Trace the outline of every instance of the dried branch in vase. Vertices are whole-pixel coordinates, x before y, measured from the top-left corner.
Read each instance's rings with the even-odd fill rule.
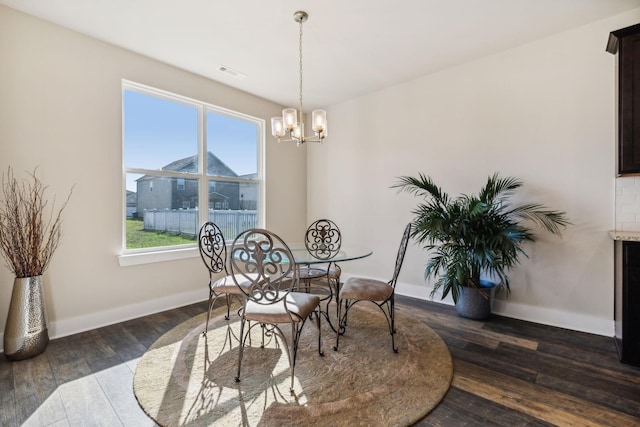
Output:
[[[48,201],[44,198],[47,188],[36,175],[37,168],[29,175],[31,180],[19,182],[10,166],[6,175],[3,174],[2,185],[4,200],[0,205],[0,250],[8,266],[18,278],[38,276],[46,270],[61,239],[62,214],[73,192],[73,188],[60,208],[55,212],[55,196],[50,209],[47,209]]]

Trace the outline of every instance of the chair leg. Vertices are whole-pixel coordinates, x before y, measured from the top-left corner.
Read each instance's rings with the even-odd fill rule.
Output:
[[[230,312],[231,300],[231,296],[230,294],[226,294],[226,298],[227,312],[225,319],[225,320],[229,320],[230,318]]]
[[[319,307],[318,305],[317,325],[318,335],[318,352],[320,356],[324,356],[324,353],[322,349],[321,330],[320,305]]]
[[[342,306],[343,302],[344,301],[339,298],[337,298],[337,317],[336,338],[336,342],[334,347],[334,351],[337,351],[339,346],[339,339],[341,330],[343,330],[343,325],[341,315]],[[345,301],[345,306],[346,304],[346,299]]]
[[[216,300],[223,294],[217,294],[210,290],[210,294],[209,299],[207,317],[205,326],[205,330],[203,331],[203,335],[207,335],[208,331],[208,326],[210,319],[211,313],[215,304]],[[231,294],[224,294],[225,296],[227,311],[225,318],[228,321],[230,318]]]
[[[290,386],[290,391],[293,395],[294,391],[295,367],[296,363],[298,346],[299,346],[299,341],[306,319],[304,319],[297,322],[291,322],[291,343],[288,348],[289,352],[289,357],[291,377]],[[320,356],[324,356],[324,352],[322,351],[321,328],[321,320],[320,307],[319,304],[315,312],[316,316],[316,324],[318,332],[318,352]]]
[[[398,353],[399,350],[395,343],[395,336],[396,332],[395,323],[395,311],[394,296],[392,295],[389,300],[379,303],[374,302],[381,310],[387,322],[392,342],[392,348],[394,353]],[[336,334],[336,343],[333,350],[337,351],[339,346],[339,338],[341,334],[344,334],[346,328],[348,312],[351,306],[358,302],[357,300],[352,302],[347,299],[342,300],[338,300],[338,326]],[[385,312],[385,306],[387,309]]]
[[[203,335],[207,336],[208,330],[208,326],[210,319],[211,312],[216,300],[218,295],[216,295],[211,289],[210,291],[208,306],[207,317],[206,319],[205,328],[203,332]]]
[[[395,328],[395,311],[394,296],[393,294],[388,302],[390,322],[390,330],[392,342],[392,348],[394,352],[394,353],[398,353],[398,348],[396,347],[395,340],[396,329]]]
[[[292,332],[292,344],[290,347],[290,370],[291,372],[290,391],[293,395],[294,392],[294,382],[295,368],[297,348],[297,331],[296,322],[291,322]]]
[[[336,303],[336,312],[337,318],[336,316],[337,322],[337,329],[339,332],[339,319],[340,321],[339,312],[339,301],[340,283],[339,276],[338,279],[334,279],[334,287]]]
[[[244,334],[245,321],[244,316],[241,320],[240,334],[239,339],[240,337],[240,345],[239,352],[238,365],[237,374],[235,378],[235,382],[240,382],[240,378],[241,364],[243,355],[244,343],[244,339],[243,332]]]

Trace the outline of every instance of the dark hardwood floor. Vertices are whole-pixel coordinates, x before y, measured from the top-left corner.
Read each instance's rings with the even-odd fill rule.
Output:
[[[397,310],[402,311],[410,307],[419,308],[417,317],[439,333],[450,349],[454,362],[454,376],[451,387],[444,399],[428,416],[418,422],[416,426],[640,426],[640,369],[618,362],[613,339],[495,316],[484,323],[458,318],[453,307],[398,296]],[[206,303],[199,303],[51,341],[45,353],[29,360],[11,363],[0,354],[0,426],[151,426],[155,425],[140,409],[133,394],[132,380],[137,360],[153,342],[168,330],[185,320],[206,310]]]

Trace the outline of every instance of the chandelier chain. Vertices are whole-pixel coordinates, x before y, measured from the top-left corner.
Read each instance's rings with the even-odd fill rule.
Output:
[[[300,121],[303,122],[303,117],[302,119],[303,112],[302,108],[303,108],[302,104],[303,100],[303,50],[302,46],[303,30],[303,23],[301,18],[299,25],[299,94],[300,116]]]

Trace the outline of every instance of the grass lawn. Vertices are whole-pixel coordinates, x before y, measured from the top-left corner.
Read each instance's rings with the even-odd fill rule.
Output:
[[[152,231],[143,231],[144,222],[140,220],[136,220],[126,219],[126,229],[127,249],[145,248],[149,247],[168,246],[183,244],[196,243],[196,238],[192,237]]]

